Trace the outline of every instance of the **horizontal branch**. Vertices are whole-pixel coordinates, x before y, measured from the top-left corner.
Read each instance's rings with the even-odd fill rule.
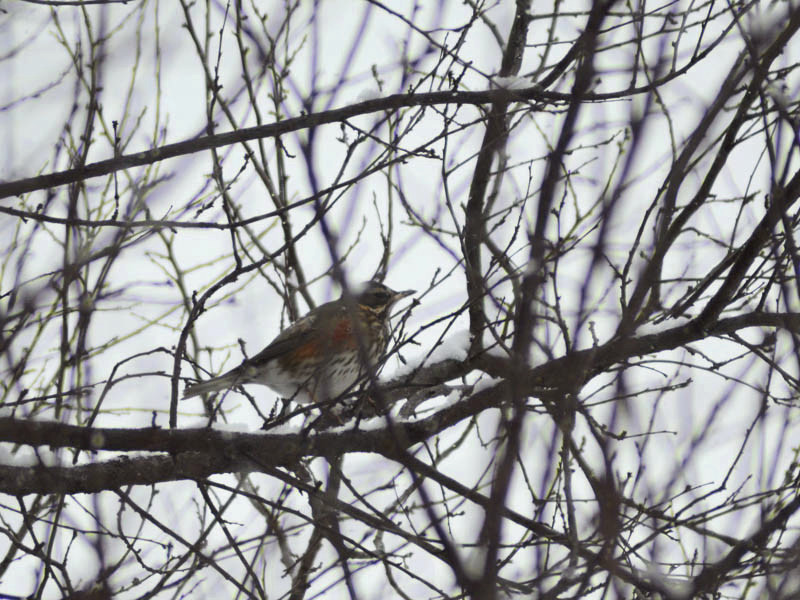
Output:
[[[0,198],[18,195],[42,189],[68,184],[130,168],[146,165],[171,158],[253,140],[278,136],[300,130],[343,121],[358,116],[384,111],[417,106],[429,106],[452,103],[481,105],[503,99],[510,101],[533,100],[543,102],[563,101],[568,96],[562,93],[541,91],[537,85],[528,89],[512,90],[500,89],[481,91],[445,91],[416,94],[396,94],[382,98],[376,98],[337,109],[304,115],[276,122],[213,135],[203,136],[166,145],[145,151],[121,156],[62,171],[0,184]]]
[[[131,154],[121,156],[58,172],[7,182],[0,183],[0,199],[77,182],[134,167],[148,165],[168,159],[243,142],[283,135],[292,132],[347,120],[351,118],[377,112],[397,110],[403,108],[453,104],[482,105],[499,102],[511,102],[532,101],[542,103],[553,103],[570,101],[572,94],[543,90],[538,84],[527,88],[515,89],[502,88],[478,91],[442,91],[423,93],[399,94],[368,100],[337,109],[304,115],[272,123],[182,141]],[[580,98],[584,101],[597,101],[612,100],[647,92],[672,78],[672,74],[662,80],[645,86],[607,93],[587,93]]]
[[[780,328],[796,332],[800,327],[800,313],[779,313],[753,312],[722,319],[704,327],[697,318],[677,327],[670,328],[660,332],[633,337],[616,338],[602,345],[589,349],[577,351],[530,369],[525,376],[525,380],[527,389],[546,387],[564,387],[564,381],[578,381],[585,383],[615,364],[622,363],[630,359],[675,349],[710,337],[727,335],[746,328],[755,327]],[[490,374],[496,377],[503,376],[503,372],[499,371],[495,368]]]
[[[423,419],[401,423],[386,421],[384,425],[363,430],[356,426],[329,431],[291,434],[230,432],[211,429],[158,429],[90,428],[54,422],[0,418],[0,442],[78,449],[88,451],[157,452],[163,455],[119,459],[74,467],[34,467],[0,466],[0,492],[21,495],[33,493],[89,493],[118,488],[122,485],[148,485],[166,481],[203,478],[220,473],[258,470],[295,464],[303,458],[358,452],[376,453],[391,458],[399,457],[407,448],[489,408],[500,407],[508,401],[513,366],[509,360],[484,354],[468,361],[445,360],[385,384],[385,398],[393,403],[424,388],[450,381],[477,369],[502,380],[496,384],[464,397]],[[800,329],[800,313],[749,313],[721,320],[709,328],[700,329],[694,321],[660,332],[627,339],[616,339],[598,347],[576,352],[529,369],[523,378],[522,386],[528,396],[535,397],[582,385],[614,364],[637,357],[678,348],[711,336],[726,335],[748,327],[780,327],[795,331]]]
[[[504,402],[503,383],[470,396],[468,402],[449,406],[423,419],[402,424],[387,422],[385,426],[366,430],[357,428],[319,432],[286,434],[233,432],[210,429],[110,428],[90,428],[45,421],[21,420],[10,418],[0,418],[0,441],[37,446],[72,448],[91,451],[158,452],[164,455],[117,459],[74,467],[18,466],[0,466],[0,492],[17,495],[36,493],[91,493],[114,489],[124,485],[145,485],[184,479],[201,479],[218,473],[254,471],[297,464],[301,458],[328,456],[356,452],[378,453],[389,458],[397,457],[409,447],[437,434],[474,413]]]

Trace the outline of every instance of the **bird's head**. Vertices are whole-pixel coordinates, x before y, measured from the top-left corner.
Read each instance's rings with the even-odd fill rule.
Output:
[[[387,315],[392,306],[398,301],[415,293],[415,290],[395,291],[380,282],[374,281],[370,281],[363,285],[362,289],[355,296],[356,301],[359,305],[382,315]]]

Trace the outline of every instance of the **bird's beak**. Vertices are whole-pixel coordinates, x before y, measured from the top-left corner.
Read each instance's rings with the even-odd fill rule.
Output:
[[[395,292],[393,297],[392,300],[393,303],[416,293],[416,290],[404,290],[406,291]]]
[[[391,299],[388,305],[389,309],[395,306],[398,301],[404,298],[416,293],[416,290],[407,290],[403,291],[395,292]]]

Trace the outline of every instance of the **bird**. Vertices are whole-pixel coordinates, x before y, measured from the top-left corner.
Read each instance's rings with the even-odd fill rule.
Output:
[[[398,301],[415,293],[415,289],[396,292],[377,280],[362,284],[359,293],[320,305],[290,325],[262,350],[233,369],[219,376],[187,386],[183,398],[189,398],[233,388],[248,383],[265,385],[283,397],[302,403],[319,402],[335,399],[349,390],[366,372],[362,355],[370,360],[370,368],[374,368],[386,350],[390,337],[389,318],[392,308]]]

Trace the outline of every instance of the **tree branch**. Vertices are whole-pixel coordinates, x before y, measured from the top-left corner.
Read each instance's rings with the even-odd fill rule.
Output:
[[[88,493],[117,488],[121,485],[149,485],[163,481],[204,478],[214,474],[292,465],[302,458],[352,452],[378,453],[390,458],[399,456],[402,451],[484,410],[506,404],[510,397],[510,383],[503,381],[458,401],[423,419],[368,430],[348,429],[306,434],[237,433],[208,429],[157,429],[90,428],[53,422],[0,418],[0,441],[28,445],[125,452],[143,451],[169,453],[169,456],[126,458],[75,467],[0,466],[0,492],[19,495],[34,493]],[[623,340],[613,340],[599,347],[576,352],[529,369],[521,381],[525,395],[541,397],[567,380],[584,384],[611,365],[639,356],[675,349],[712,335],[722,335],[750,327],[780,327],[795,331],[800,328],[800,313],[752,313],[720,321],[708,330],[702,330],[693,322],[661,332]],[[485,356],[468,361],[447,361],[418,371],[412,380],[406,378],[387,383],[388,397],[395,401],[418,390],[421,382],[431,383],[431,379],[450,380],[477,368],[493,376],[506,377],[513,373],[514,366],[508,360]]]

